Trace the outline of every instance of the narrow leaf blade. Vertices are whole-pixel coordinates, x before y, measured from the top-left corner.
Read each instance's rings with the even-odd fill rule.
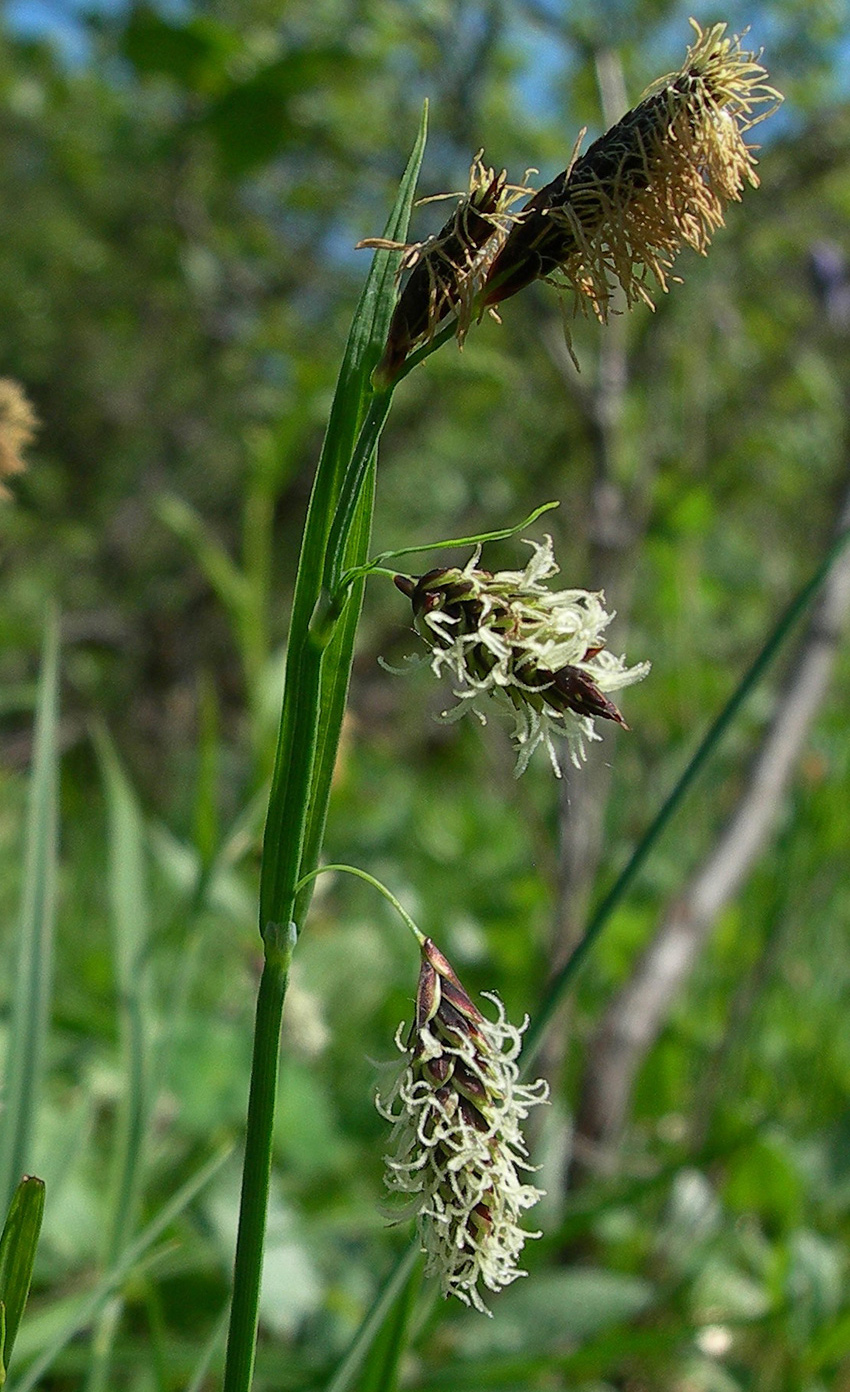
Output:
[[[16,1337],[28,1296],[44,1210],[45,1194],[44,1181],[34,1176],[25,1176],[18,1186],[12,1200],[0,1240],[0,1297],[4,1310],[4,1323],[2,1351],[2,1367],[7,1373]]]
[[[232,1152],[228,1150],[220,1153],[208,1162],[178,1189],[157,1215],[124,1250],[115,1265],[75,1307],[66,1321],[16,1383],[14,1392],[34,1392],[41,1384],[44,1376],[70,1341],[91,1325],[119,1285],[141,1261],[167,1229],[194,1200],[227,1160]]]
[[[58,827],[58,619],[52,612],[46,626],[36,712],[33,760],[23,858],[23,891],[2,1112],[0,1119],[0,1202],[9,1205],[22,1174],[30,1167],[32,1141],[49,1015],[55,912]]]
[[[400,1259],[369,1310],[342,1361],[327,1386],[326,1392],[351,1392],[356,1386],[359,1392],[359,1376],[366,1360],[377,1346],[385,1346],[388,1330],[398,1327],[400,1311],[405,1309],[408,1298],[414,1298],[419,1285],[421,1264],[418,1244],[411,1244]],[[373,1381],[370,1392],[375,1392],[376,1385]]]
[[[348,682],[355,623],[349,618],[337,654],[340,663],[321,693],[321,716],[315,711],[316,728],[305,729],[304,699],[313,700],[312,686],[305,699],[303,688],[309,625],[319,594],[328,534],[341,486],[372,391],[369,377],[381,353],[395,299],[395,275],[399,253],[377,251],[354,317],[340,371],[307,516],[297,575],[289,635],[284,698],[264,843],[261,889],[261,925],[281,920],[285,895],[283,854],[303,870],[313,868],[302,859],[306,839],[312,856],[321,839],[341,719],[340,686],[343,704]],[[425,113],[387,228],[387,236],[400,241],[406,234],[425,142],[427,125]],[[290,786],[292,750],[303,750],[319,729],[322,743],[321,763],[312,769],[310,795]],[[366,524],[359,518],[357,557],[365,560],[372,509]],[[335,728],[327,723],[330,712],[335,713]],[[310,800],[309,822],[304,808]]]
[[[323,661],[319,728],[309,818],[306,830],[301,871],[304,875],[316,867],[321,849],[344,709],[346,704],[353,652],[365,585],[361,580],[353,585],[345,611]],[[369,376],[383,349],[396,299],[396,255],[377,251],[362,297],[349,346],[353,369],[361,361],[359,415],[369,393]],[[400,187],[397,201],[385,230],[386,238],[402,242],[406,236],[427,135],[427,107]],[[363,564],[368,556],[374,500],[376,461],[374,457],[364,483],[345,558],[346,568]],[[353,433],[348,442],[349,456],[354,443]]]

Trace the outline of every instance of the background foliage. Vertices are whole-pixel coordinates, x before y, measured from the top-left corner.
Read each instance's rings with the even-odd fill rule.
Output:
[[[307,493],[342,346],[367,261],[354,242],[381,229],[427,95],[432,119],[421,194],[461,188],[476,149],[517,178],[531,164],[548,180],[565,164],[580,126],[592,136],[651,79],[682,61],[688,8],[661,0],[583,4],[509,0],[228,0],[204,5],[73,8],[9,6],[0,35],[0,372],[25,384],[43,424],[27,470],[0,515],[0,892],[4,983],[13,973],[32,722],[47,602],[61,609],[61,830],[52,1018],[32,1166],[48,1186],[33,1300],[15,1349],[24,1373],[76,1306],[199,1168],[242,1134],[259,949],[256,927],[257,844],[277,713],[286,617]],[[850,196],[846,5],[757,0],[697,17],[747,26],[788,102],[763,131],[762,190],[731,211],[708,259],[682,258],[683,279],[651,314],[572,326],[580,376],[568,364],[557,300],[540,286],[404,383],[381,447],[376,549],[503,525],[549,497],[565,584],[604,585],[619,616],[611,645],[654,669],[622,702],[633,733],[613,732],[587,771],[604,829],[564,902],[563,805],[543,759],[517,784],[502,730],[432,722],[446,700],[426,670],[399,680],[377,666],[414,650],[403,603],[386,582],[370,582],[326,851],[384,878],[475,989],[498,989],[514,1018],[532,1009],[563,946],[618,869],[785,604],[823,554],[847,480],[848,288],[843,263]],[[525,1280],[500,1297],[494,1321],[425,1303],[401,1375],[404,1388],[850,1388],[847,866],[850,773],[844,652],[768,849],[732,906],[637,1079],[631,1120],[613,1171],[564,1193],[568,1132],[595,1023],[666,906],[723,826],[787,672],[759,691],[601,940],[575,991],[567,1050],[549,1050],[559,1094],[537,1142],[549,1196]],[[299,952],[287,1018],[258,1385],[280,1389],[324,1386],[407,1235],[387,1228],[380,1212],[383,1125],[371,1104],[377,1070],[415,987],[412,945],[383,902],[357,882],[323,877]],[[41,1387],[183,1388],[197,1371],[227,1298],[238,1179],[233,1156],[122,1276],[118,1300],[80,1335],[65,1346]],[[812,273],[812,252],[829,242],[838,254],[831,288]],[[522,565],[517,541],[490,547],[489,565]],[[128,1096],[138,1104],[135,1149],[126,1142]],[[426,204],[413,230],[424,236],[441,216]]]

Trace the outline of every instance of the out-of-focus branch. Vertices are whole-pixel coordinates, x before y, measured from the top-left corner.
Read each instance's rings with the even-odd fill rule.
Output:
[[[666,1021],[673,1001],[686,981],[723,908],[735,894],[760,853],[781,812],[782,799],[814,719],[824,699],[850,604],[850,553],[844,551],[831,570],[776,705],[774,715],[737,807],[710,853],[666,915],[636,965],[630,979],[613,998],[589,1047],[577,1115],[571,1183],[578,1183],[590,1172],[611,1169],[628,1111],[636,1072]],[[850,488],[843,503],[839,529],[850,527]]]

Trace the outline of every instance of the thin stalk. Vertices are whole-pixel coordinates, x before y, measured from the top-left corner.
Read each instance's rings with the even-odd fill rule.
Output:
[[[527,1033],[523,1053],[523,1070],[529,1069],[542,1043],[545,1032],[574,977],[636,876],[676,812],[692,784],[705,766],[739,710],[778,654],[795,625],[813,600],[833,564],[850,539],[850,529],[839,535],[814,573],[785,609],[765,643],[729,700],[710,727],[679,779],[662,805],[621,872],[592,915],[584,934],[563,966],[550,983],[540,1007]]]
[[[306,885],[323,873],[332,872],[346,873],[360,879],[374,888],[392,905],[415,937],[420,947],[425,943],[426,938],[396,897],[383,883],[361,868],[342,863],[330,863],[317,868],[303,876],[296,887],[297,893]]]
[[[346,633],[346,620],[336,629],[341,611],[316,615],[323,580],[332,569],[365,560],[373,496],[370,468],[392,393],[373,398],[368,377],[385,340],[395,298],[395,263],[387,252],[378,252],[360,299],[341,368],[303,534],[290,628],[282,713],[264,838],[260,890],[260,925],[265,961],[258,994],[232,1307],[224,1379],[224,1392],[248,1392],[253,1372],[273,1136],[282,1013],[290,959],[297,936],[295,896],[309,827],[311,853],[318,857],[333,760],[317,756],[320,723],[324,750],[335,749],[342,723],[344,702],[335,698],[347,689],[354,639],[337,656],[333,693],[323,683],[323,660],[337,632]],[[426,114],[386,230],[389,240],[405,237],[426,134]],[[365,416],[373,433],[358,438],[358,429]],[[315,830],[315,809],[319,809],[318,834]],[[346,555],[355,540],[355,554]]]
[[[290,654],[289,669],[293,698],[285,704],[266,826],[260,896],[260,918],[265,954],[257,1001],[238,1230],[234,1266],[233,1293],[224,1378],[224,1392],[245,1392],[250,1387],[255,1356],[259,1300],[272,1154],[282,1015],[292,949],[297,937],[296,923],[290,921],[307,820],[320,710],[321,651],[307,634],[299,652]],[[264,854],[267,845],[274,846],[274,856]]]
[[[288,952],[268,954],[264,965],[258,994],[241,1197],[240,1217],[234,1272],[234,1288],[224,1381],[224,1392],[238,1392],[250,1386],[254,1364],[266,1217],[270,1179],[281,1025],[289,962],[295,939],[291,934]]]

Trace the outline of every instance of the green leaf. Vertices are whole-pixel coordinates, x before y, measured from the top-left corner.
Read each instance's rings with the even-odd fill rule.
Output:
[[[35,1176],[25,1176],[15,1191],[0,1239],[0,1299],[3,1309],[3,1326],[0,1344],[0,1382],[4,1381],[8,1370],[15,1341],[28,1296],[44,1210],[45,1188],[43,1181]]]
[[[346,447],[350,458],[365,406],[371,397],[370,376],[382,353],[396,299],[396,254],[378,251],[361,297],[344,358],[322,457],[337,461],[334,492],[338,497],[340,481],[338,463]],[[324,656],[321,685],[321,711],[310,807],[300,873],[307,874],[317,865],[323,837],[355,642],[365,583],[355,582],[336,633]],[[384,234],[390,240],[405,241],[427,134],[427,110],[426,106],[416,142],[400,187],[398,199]],[[374,456],[363,487],[345,555],[346,567],[362,565],[368,557],[375,482]]]
[[[321,679],[321,712],[305,710],[317,681],[306,650],[310,620],[319,597],[327,540],[343,481],[372,392],[370,378],[382,352],[396,296],[395,277],[399,254],[378,250],[356,310],[343,358],[307,516],[295,588],[289,639],[283,708],[264,846],[260,914],[261,925],[279,921],[284,912],[285,886],[315,866],[322,839],[348,681],[362,588],[352,595],[329,651],[324,653],[325,667]],[[427,109],[385,233],[389,239],[405,239],[427,133]],[[366,560],[371,523],[370,486],[366,480],[346,552],[352,565]],[[297,786],[295,760],[310,764],[309,811],[305,813],[305,791]],[[309,903],[309,887],[302,903]]]
[[[293,915],[305,844],[311,857],[320,849],[354,641],[355,620],[349,618],[343,630],[348,641],[330,687],[322,684],[322,664],[327,648],[311,634],[311,623],[322,589],[329,538],[336,524],[340,555],[366,557],[371,516],[370,477],[375,449],[390,397],[384,393],[382,411],[373,413],[372,423],[378,427],[355,468],[355,443],[372,392],[369,377],[380,353],[395,294],[394,263],[389,252],[377,252],[354,319],[342,365],[304,530],[289,639],[282,713],[264,838],[260,896],[260,928],[266,952],[258,996],[242,1190],[224,1386],[230,1392],[248,1392],[253,1370],[275,1108],[280,1031],[287,972],[297,929]],[[390,230],[406,230],[425,138],[425,117],[398,196]],[[334,523],[345,484],[352,509],[349,526]],[[305,912],[310,897],[301,900]]]
[[[28,1368],[24,1376],[16,1381],[15,1392],[33,1392],[41,1385],[43,1377],[69,1342],[93,1323],[117,1288],[142,1260],[153,1246],[210,1181],[230,1156],[229,1148],[209,1161],[177,1190],[156,1216],[124,1251],[116,1263],[84,1298],[75,1304],[61,1327],[51,1338],[48,1345]]]
[[[365,1360],[358,1386],[358,1392],[397,1392],[401,1362],[408,1344],[408,1332],[421,1281],[421,1268],[415,1264],[406,1281],[388,1308]]]
[[[186,1388],[186,1392],[201,1392],[209,1385],[208,1380],[209,1370],[215,1357],[224,1346],[229,1314],[229,1302],[223,1310],[210,1335],[201,1353],[193,1374]]]
[[[212,533],[204,519],[185,501],[173,495],[164,494],[156,502],[156,512],[159,518],[191,551],[209,583],[237,626],[241,625],[245,609],[249,599],[247,581],[223,546]]]
[[[150,997],[150,931],[144,823],[137,802],[108,736],[102,730],[97,733],[96,744],[106,793],[109,860],[108,881],[114,950],[119,1031],[124,1082],[117,1122],[112,1184],[107,1217],[104,1226],[104,1265],[108,1268],[115,1263],[131,1238],[136,1218],[150,1111],[150,1041],[154,1027]],[[94,1342],[86,1392],[93,1392],[109,1384],[112,1345],[120,1313],[120,1301],[103,1314]]]
[[[55,916],[55,890],[58,830],[58,619],[52,612],[46,623],[36,714],[33,760],[23,858],[23,885],[21,918],[14,980],[2,1114],[0,1118],[0,1199],[9,1204],[22,1174],[30,1167],[32,1138],[41,1080],[43,1052],[48,1029]]]
[[[397,1382],[398,1364],[405,1347],[404,1339],[411,1312],[419,1287],[421,1276],[418,1244],[411,1244],[399,1261],[369,1310],[342,1361],[326,1388],[326,1392],[348,1392],[356,1386],[358,1392],[392,1392]],[[358,1380],[362,1369],[364,1381]],[[394,1349],[394,1338],[399,1346]]]

